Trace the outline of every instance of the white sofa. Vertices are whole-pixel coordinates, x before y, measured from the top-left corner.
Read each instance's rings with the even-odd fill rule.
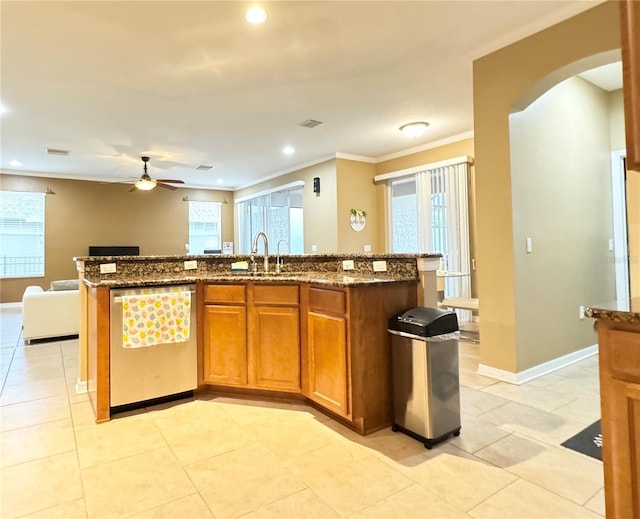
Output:
[[[66,336],[78,335],[80,326],[80,301],[79,290],[62,290],[44,291],[40,286],[28,286],[24,292],[22,302],[23,330],[23,338],[28,343],[33,340]]]

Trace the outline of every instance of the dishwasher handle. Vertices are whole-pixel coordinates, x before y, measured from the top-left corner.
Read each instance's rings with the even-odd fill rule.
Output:
[[[113,303],[119,304],[117,303],[122,303],[122,298],[121,296],[117,296],[112,298]],[[195,294],[196,292],[195,290],[191,290],[189,291],[191,294]],[[148,295],[152,295],[150,294],[145,294]]]

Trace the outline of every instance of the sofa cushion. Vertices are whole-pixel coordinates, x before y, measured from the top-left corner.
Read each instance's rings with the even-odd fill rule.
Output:
[[[74,290],[79,290],[79,279],[70,279],[68,280],[57,280],[51,282],[50,291]]]

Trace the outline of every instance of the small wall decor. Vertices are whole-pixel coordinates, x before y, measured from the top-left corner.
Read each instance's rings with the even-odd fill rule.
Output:
[[[351,213],[350,218],[350,226],[354,231],[359,232],[363,230],[365,226],[366,222],[366,211],[357,209],[351,209],[350,212]]]

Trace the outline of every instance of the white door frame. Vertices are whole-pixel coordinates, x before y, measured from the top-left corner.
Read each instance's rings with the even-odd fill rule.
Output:
[[[616,299],[621,300],[628,300],[629,294],[628,243],[626,209],[626,194],[625,173],[623,165],[623,160],[626,156],[626,150],[618,150],[611,153],[612,188],[613,204],[614,257],[616,288]]]

